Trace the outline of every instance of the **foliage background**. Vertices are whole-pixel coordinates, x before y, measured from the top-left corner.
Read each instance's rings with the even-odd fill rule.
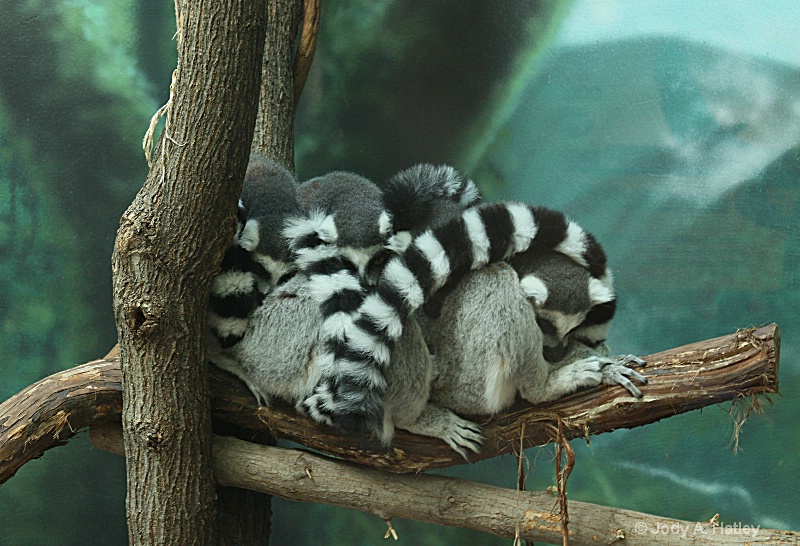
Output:
[[[513,198],[561,208],[597,235],[608,251],[622,300],[610,343],[619,352],[649,353],[775,320],[783,329],[781,396],[744,426],[738,455],[731,452],[732,420],[726,406],[680,416],[647,427],[593,438],[589,447],[576,440],[577,465],[569,484],[569,497],[691,520],[705,520],[719,512],[721,521],[799,530],[797,481],[800,434],[793,425],[799,409],[797,324],[800,319],[800,44],[793,25],[800,15],[797,3],[650,1],[464,1],[455,6],[442,0],[342,0],[324,3],[321,42],[297,120],[297,170],[301,180],[334,169],[355,170],[380,183],[397,170],[421,161],[452,164],[471,174],[492,199]],[[114,343],[109,260],[118,220],[147,172],[140,145],[149,117],[165,100],[175,59],[173,6],[168,0],[0,0],[0,229],[0,400],[44,376],[103,355]],[[82,437],[28,465],[0,489],[0,545],[126,544],[123,460],[93,449]],[[275,500],[273,544],[381,544],[385,523],[362,513]],[[420,544],[500,544],[508,541],[459,530],[397,520],[400,538]],[[517,463],[509,457],[453,469],[447,473],[513,488]],[[542,489],[553,482],[552,451],[529,449],[530,488]]]

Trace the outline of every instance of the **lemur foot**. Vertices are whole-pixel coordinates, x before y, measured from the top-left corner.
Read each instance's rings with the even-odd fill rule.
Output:
[[[644,385],[648,383],[647,378],[633,369],[633,367],[642,367],[646,365],[645,361],[633,355],[623,355],[602,359],[608,361],[601,370],[604,384],[613,385],[620,385],[627,389],[635,398],[642,398],[643,394],[633,383],[632,379]]]
[[[457,417],[453,421],[441,437],[448,445],[462,456],[465,460],[469,460],[466,448],[475,453],[479,453],[481,445],[485,439],[481,432],[480,427],[476,424]]]
[[[459,417],[449,410],[438,407],[432,404],[428,404],[416,421],[410,424],[397,424],[397,427],[413,433],[440,438],[465,459],[469,461],[467,449],[478,454],[484,439],[480,426]]]

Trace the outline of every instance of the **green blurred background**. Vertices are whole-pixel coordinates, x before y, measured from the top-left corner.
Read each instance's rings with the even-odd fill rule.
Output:
[[[496,1],[331,0],[324,2],[319,50],[297,115],[297,173],[302,180],[337,168],[357,171],[380,183],[396,171],[419,161],[449,163],[470,174],[491,199],[517,199],[562,209],[599,237],[610,257],[621,301],[609,343],[616,352],[649,353],[775,321],[783,330],[781,391],[763,415],[751,416],[740,437],[740,453],[731,453],[733,422],[726,405],[675,417],[650,426],[574,442],[578,462],[569,483],[570,498],[691,520],[706,520],[719,512],[721,522],[799,530],[800,432],[791,425],[800,409],[797,338],[800,315],[800,45],[795,22],[800,20],[800,2],[654,0]],[[147,175],[140,143],[152,113],[166,100],[175,57],[173,4],[165,0],[0,0],[0,297],[0,401],[53,372],[102,356],[116,341],[111,307],[110,256],[118,220]],[[84,435],[24,467],[0,489],[0,545],[125,545],[124,461],[92,448]],[[275,499],[273,544],[383,544],[384,521],[365,514]],[[416,544],[509,544],[488,535],[400,520],[393,522],[402,540]],[[507,457],[448,470],[447,474],[509,487],[516,484],[516,460]],[[531,490],[553,484],[552,449],[528,449]]]

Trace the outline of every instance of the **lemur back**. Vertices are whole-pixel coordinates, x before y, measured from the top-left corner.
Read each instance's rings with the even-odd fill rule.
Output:
[[[580,388],[596,386],[602,383],[623,385],[636,397],[642,396],[629,377],[646,384],[646,379],[627,366],[644,364],[633,356],[607,358],[603,340],[585,336],[597,332],[585,324],[593,309],[613,301],[615,297],[611,283],[596,285],[585,268],[557,253],[550,251],[522,257],[517,263],[517,269],[506,263],[496,263],[468,274],[445,299],[439,317],[430,322],[426,335],[435,355],[439,374],[432,387],[431,401],[466,415],[493,414],[511,407],[518,394],[530,403],[547,402],[572,393]],[[557,355],[551,362],[548,355]]]

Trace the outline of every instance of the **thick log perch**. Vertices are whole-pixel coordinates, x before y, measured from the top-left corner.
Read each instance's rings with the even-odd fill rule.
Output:
[[[514,540],[518,531],[520,540],[562,544],[562,529],[555,498],[550,492],[519,491],[454,478],[427,474],[410,476],[390,474],[299,450],[262,446],[229,437],[216,437],[214,443],[215,477],[220,485],[258,491],[302,502],[323,503],[373,514],[389,522],[396,517],[470,529]],[[691,522],[572,500],[569,504],[569,542],[571,546],[624,543],[629,546],[656,546],[680,543],[685,545],[776,544],[800,544],[800,533],[756,527],[726,526],[723,519],[720,527],[711,522]],[[98,447],[122,455],[121,429],[118,425],[93,429],[92,441]]]
[[[561,418],[563,435],[571,438],[648,424],[670,416],[737,398],[778,392],[778,376],[780,335],[775,324],[755,329],[750,329],[647,356],[648,365],[644,370],[650,383],[642,388],[644,396],[640,401],[632,397],[620,386],[604,386],[584,391],[545,406],[520,405],[512,411],[482,421],[486,439],[482,452],[472,460],[486,459],[518,449],[521,440],[526,447],[543,444],[553,439],[553,425]],[[0,483],[6,482],[26,461],[39,457],[48,449],[62,444],[83,427],[119,422],[121,409],[121,377],[118,359],[110,358],[88,363],[50,376],[32,385],[0,405]],[[214,368],[211,375],[213,417],[217,424],[253,432],[253,436],[265,432],[350,461],[398,473],[416,472],[464,463],[463,459],[440,441],[399,431],[392,447],[388,451],[372,441],[343,436],[304,417],[287,407],[258,408],[251,394],[240,381]]]

